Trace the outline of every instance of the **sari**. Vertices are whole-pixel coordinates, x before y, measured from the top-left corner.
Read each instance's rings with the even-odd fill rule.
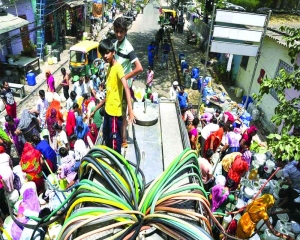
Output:
[[[250,146],[252,141],[253,136],[252,138],[252,134],[258,130],[253,124],[252,126],[251,126],[243,133],[241,141],[244,140],[246,145],[247,145],[249,149]]]
[[[76,119],[76,126],[74,130],[75,130],[75,134],[76,134],[78,138],[83,140],[85,139],[85,135],[88,133],[89,129],[86,123],[83,122],[83,118],[80,116],[79,115]]]
[[[23,149],[24,144],[23,143],[21,140],[21,139],[15,132],[18,127],[20,120],[16,118],[15,117],[13,125],[10,125],[7,121],[5,124],[5,129],[8,134],[9,134],[13,141],[15,145],[15,147],[17,151],[19,156],[21,156]]]
[[[247,162],[242,158],[243,157],[239,155],[237,156],[236,156],[233,163],[232,164],[230,169],[229,169],[227,178],[228,178],[234,181],[234,186],[232,189],[232,190],[236,190],[240,182],[242,174],[247,171],[249,167]]]
[[[41,153],[33,147],[30,143],[26,142],[24,146],[23,152],[21,156],[20,165],[22,169],[22,171],[26,173],[26,176],[29,181],[31,181],[35,182],[37,189],[37,193],[39,193],[43,191],[44,187],[44,181],[42,175],[42,168],[40,163]]]
[[[2,127],[0,127],[0,139],[2,140],[2,144],[1,142],[0,146],[3,146],[5,148],[5,152],[10,155],[11,147],[11,141],[9,137],[5,131],[4,131]]]
[[[53,108],[50,111],[50,116],[46,118],[47,126],[47,128],[49,132],[49,136],[51,141],[52,141],[54,136],[56,135],[56,131],[53,127],[54,124],[58,122],[57,114],[57,110]]]
[[[68,137],[69,137],[74,134],[74,130],[76,126],[76,120],[74,111],[70,110],[67,115],[66,126],[66,133]]]
[[[267,213],[267,210],[274,205],[275,201],[274,197],[270,194],[266,194],[261,197],[257,199],[256,199],[251,203],[250,203],[246,209],[246,211],[242,216],[238,223],[236,235],[239,238],[246,239],[250,238],[253,233],[255,230],[257,224],[261,219],[266,220],[270,219]]]
[[[204,158],[206,158],[206,155],[207,151],[210,147],[211,140],[213,139],[213,149],[211,149],[215,152],[220,145],[221,143],[224,131],[222,127],[220,127],[217,131],[209,135],[209,137],[205,140],[204,149]]]
[[[90,131],[86,134],[85,138],[85,142],[87,142],[90,147],[94,146],[94,145],[96,142],[98,135],[98,131],[97,127],[95,123],[93,123],[89,125],[89,127]],[[94,129],[94,134],[91,133],[91,129]],[[89,139],[90,140],[92,144],[89,143]]]

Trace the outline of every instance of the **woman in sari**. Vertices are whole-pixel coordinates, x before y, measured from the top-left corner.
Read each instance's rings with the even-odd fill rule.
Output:
[[[42,156],[40,152],[33,147],[30,143],[26,142],[24,146],[23,152],[21,157],[20,164],[22,171],[26,173],[26,176],[29,181],[31,181],[35,182],[37,189],[37,193],[41,193],[44,189],[44,181],[42,175],[42,168],[41,164],[43,160],[42,161]]]
[[[83,118],[80,116],[79,115],[76,119],[76,126],[74,130],[76,135],[77,135],[78,138],[83,140],[85,139],[85,135],[89,132],[89,129],[87,124],[83,122]]]
[[[98,131],[97,127],[95,123],[93,123],[89,125],[89,127],[90,131],[87,134],[85,140],[88,144],[88,145],[91,149],[95,144],[98,136]]]
[[[5,118],[6,121],[5,126],[5,130],[6,132],[13,141],[13,142],[15,145],[16,150],[19,156],[21,156],[23,149],[24,145],[22,141],[21,142],[21,137],[18,136],[15,132],[17,129],[18,125],[20,121],[20,120],[16,118],[14,120],[11,116],[7,115]]]
[[[13,166],[12,160],[10,156],[6,153],[5,152],[5,148],[2,146],[0,146],[0,174],[2,178],[2,181],[4,184],[5,191],[10,192],[14,190],[13,182],[14,178],[14,174],[12,170]]]
[[[74,103],[72,107],[72,110],[71,108],[67,115],[66,128],[66,133],[68,137],[72,136],[74,134],[74,130],[76,126],[76,117],[75,112],[76,114],[79,110],[79,105],[76,103]]]
[[[234,185],[232,189],[235,190],[236,190],[240,182],[242,176],[243,177],[245,175],[248,170],[249,167],[247,162],[244,160],[243,156],[238,155],[238,156],[235,157],[234,161],[231,166],[228,172],[227,179],[227,180],[231,180],[234,181]]]
[[[257,130],[259,130],[253,125],[251,126],[244,132],[240,141],[240,147],[242,152],[248,150],[249,150],[249,149],[251,145],[253,136],[255,136],[257,134]]]
[[[22,134],[24,138],[27,142],[30,142],[31,140],[32,135],[39,135],[39,134],[41,131],[38,119],[31,113],[26,109],[24,109],[21,116],[20,121],[17,128],[16,133],[17,135],[21,135]]]
[[[215,132],[214,132],[211,134],[209,136],[205,141],[204,148],[204,156],[205,158],[208,149],[212,149],[215,152],[220,145],[221,143],[224,132],[224,122],[222,121],[219,122],[219,126],[220,128]]]
[[[12,142],[10,138],[7,134],[3,129],[4,128],[0,127],[0,146],[3,146],[5,150],[6,153],[10,155],[11,148],[11,144]]]
[[[34,145],[35,145],[35,149],[39,151],[43,156],[52,172],[55,172],[57,169],[57,157],[55,152],[51,147],[46,140],[41,140],[39,136],[40,135],[33,135],[31,140]],[[45,172],[47,172],[48,175],[50,172],[50,171],[46,165],[45,167],[43,163],[43,168]]]
[[[54,138],[56,134],[56,131],[53,126],[54,126],[54,124],[58,122],[57,114],[57,110],[54,108],[52,108],[50,112],[50,115],[47,119],[46,117],[47,128],[49,132],[49,140],[50,144],[54,149],[56,145],[56,143],[54,142],[55,140]]]
[[[192,150],[196,150],[197,149],[198,137],[198,131],[197,127],[199,123],[199,118],[194,118],[192,122],[188,127],[188,132],[191,148]]]
[[[289,236],[276,231],[271,224],[267,211],[274,205],[275,201],[274,197],[270,194],[266,194],[261,197],[257,199],[256,199],[247,206],[246,211],[242,216],[238,223],[237,228],[236,236],[239,238],[243,239],[247,239],[251,237],[254,232],[256,228],[257,223],[262,219],[263,219],[266,225],[275,236],[280,238],[281,239],[294,239]]]

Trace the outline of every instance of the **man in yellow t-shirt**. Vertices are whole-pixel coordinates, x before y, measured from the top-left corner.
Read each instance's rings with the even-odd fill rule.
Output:
[[[105,39],[100,42],[99,51],[103,58],[105,62],[110,64],[109,68],[107,72],[106,89],[106,98],[101,101],[95,108],[91,115],[92,118],[95,112],[105,104],[104,120],[103,125],[103,137],[106,145],[120,153],[121,153],[122,135],[122,124],[123,120],[122,113],[122,108],[123,90],[125,90],[128,108],[128,113],[129,117],[128,121],[131,122],[134,120],[134,113],[132,109],[131,99],[130,92],[125,76],[121,63],[118,63],[114,57],[115,52],[113,42],[109,39]]]

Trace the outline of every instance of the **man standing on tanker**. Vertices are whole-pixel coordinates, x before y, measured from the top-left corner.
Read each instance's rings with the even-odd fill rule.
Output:
[[[122,65],[125,74],[125,78],[127,81],[132,94],[133,93],[132,88],[132,78],[142,72],[143,68],[139,60],[134,51],[134,49],[131,44],[126,37],[127,31],[127,23],[126,19],[122,17],[118,17],[113,24],[115,35],[118,40],[114,43],[115,47],[115,59]],[[123,115],[122,138],[122,147],[128,147],[127,140],[127,134],[126,130],[128,123],[126,116],[127,105],[125,97],[123,100]],[[134,64],[135,68],[133,70],[131,65]]]

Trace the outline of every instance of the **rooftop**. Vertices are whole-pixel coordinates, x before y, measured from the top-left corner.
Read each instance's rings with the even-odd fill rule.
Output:
[[[296,15],[280,14],[273,14],[275,15],[271,15],[271,18],[268,25],[268,29],[266,33],[266,35],[272,39],[276,40],[278,43],[284,46],[287,46],[285,41],[283,38],[285,34],[280,31],[279,28],[282,26],[284,26],[296,28],[300,28],[300,16]]]
[[[29,23],[28,21],[13,15],[8,13],[8,14],[4,16],[0,16],[0,24],[1,22],[0,29],[0,34],[1,34],[12,31],[16,29],[20,28],[25,25],[28,25]]]

